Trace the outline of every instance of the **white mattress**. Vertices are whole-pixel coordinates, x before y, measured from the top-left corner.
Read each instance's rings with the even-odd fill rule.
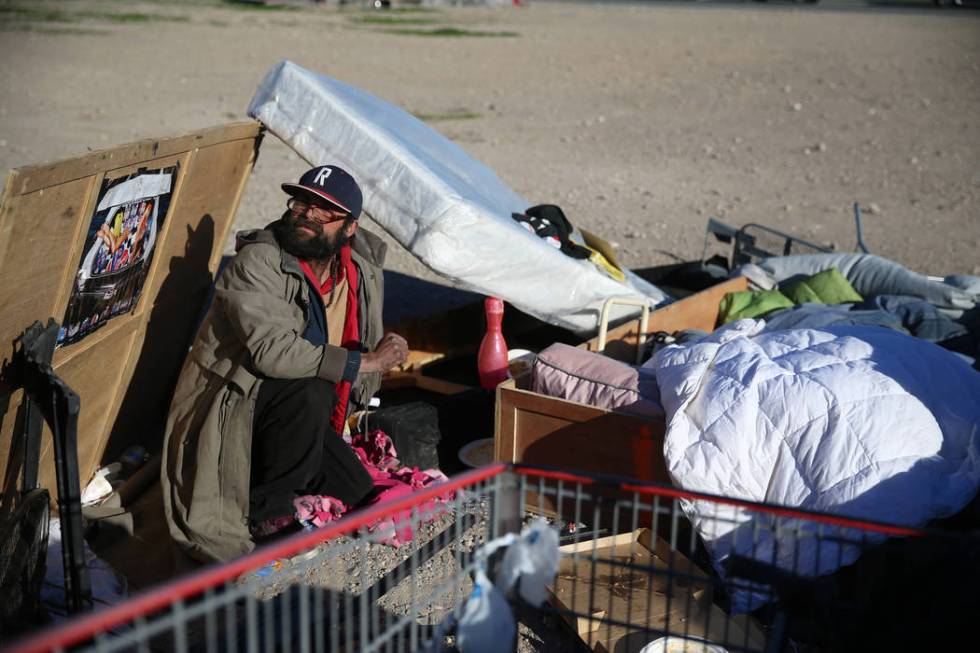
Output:
[[[521,310],[553,324],[579,332],[595,331],[602,304],[609,297],[647,298],[653,307],[670,301],[669,296],[633,274],[628,274],[626,283],[616,281],[591,264],[564,255],[512,221],[511,214],[548,200],[543,197],[531,202],[512,191],[493,172],[436,131],[403,110],[344,83],[284,60],[271,68],[250,103],[249,113],[313,165],[338,164],[355,176],[364,193],[364,210],[402,245],[454,286],[504,299]],[[624,307],[613,318],[636,310]]]

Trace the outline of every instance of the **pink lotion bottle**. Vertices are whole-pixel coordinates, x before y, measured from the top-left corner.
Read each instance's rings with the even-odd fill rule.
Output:
[[[502,321],[504,306],[502,299],[487,296],[485,303],[487,329],[480,346],[478,353],[477,364],[480,382],[481,386],[486,389],[493,389],[500,383],[508,378],[508,349],[502,333]]]

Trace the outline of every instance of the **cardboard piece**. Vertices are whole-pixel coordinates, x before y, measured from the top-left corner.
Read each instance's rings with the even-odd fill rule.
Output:
[[[763,648],[765,641],[763,633],[754,623],[743,617],[731,618],[712,603],[712,580],[679,551],[672,550],[666,541],[642,527],[635,531],[563,546],[561,565],[552,590],[552,604],[562,612],[562,617],[590,648],[598,652],[634,653],[664,634],[696,637],[725,646]]]

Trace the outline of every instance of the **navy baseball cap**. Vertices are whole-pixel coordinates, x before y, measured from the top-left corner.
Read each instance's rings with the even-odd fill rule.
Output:
[[[296,184],[290,183],[284,183],[280,186],[287,193],[294,196],[301,190],[322,198],[338,208],[349,213],[351,217],[355,218],[359,217],[362,207],[362,193],[356,182],[350,174],[338,166],[326,165],[312,168],[304,174]]]

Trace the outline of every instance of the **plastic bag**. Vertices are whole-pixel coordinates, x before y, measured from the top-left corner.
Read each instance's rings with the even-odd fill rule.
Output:
[[[501,565],[498,582],[506,593],[516,582],[521,599],[538,608],[547,598],[547,585],[553,581],[559,567],[559,544],[558,533],[543,519],[538,518],[523,531],[519,539],[506,549]]]
[[[498,582],[499,590],[487,577],[482,567],[476,570],[474,588],[465,605],[458,623],[458,648],[463,653],[508,653],[513,650],[516,633],[515,619],[505,595],[515,584],[522,599],[531,605],[540,606],[547,598],[547,584],[553,581],[559,566],[558,533],[543,519],[537,519],[518,536],[512,533],[494,540],[482,546],[481,553],[487,558],[500,548],[506,548],[500,567]]]
[[[457,646],[461,653],[506,653],[513,650],[516,632],[516,624],[510,606],[502,593],[494,586],[481,569],[475,571],[475,581],[473,589],[464,606],[462,615],[459,619]]]

